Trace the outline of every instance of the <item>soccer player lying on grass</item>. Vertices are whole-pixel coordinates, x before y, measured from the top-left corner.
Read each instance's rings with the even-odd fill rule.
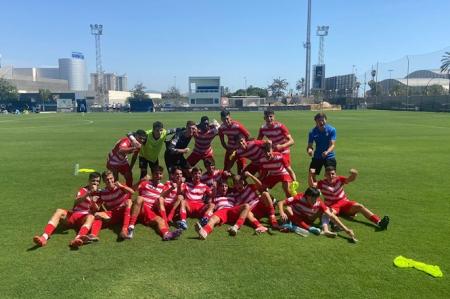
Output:
[[[168,232],[168,228],[164,219],[156,214],[158,208],[160,195],[164,188],[164,186],[161,182],[163,174],[163,169],[160,165],[152,167],[152,175],[151,179],[147,176],[141,179],[139,183],[136,184],[132,187],[138,189],[139,195],[134,202],[132,207],[129,225],[126,230],[122,230],[121,234],[121,238],[133,239],[135,223],[138,221],[148,226],[156,226],[159,233],[161,234],[163,241],[167,241],[175,239],[182,234],[182,229],[177,229],[172,232]]]
[[[256,192],[261,189],[261,183],[258,179],[248,172],[244,172],[244,176],[237,175],[233,177],[233,181],[239,204],[249,204],[250,208],[250,212],[247,218],[255,229],[255,234],[265,233],[268,229],[260,224],[258,220],[268,215],[272,227],[279,227],[276,219],[272,200],[270,194],[266,191],[261,192],[261,196]],[[247,178],[251,178],[255,183],[246,185],[245,180]]]
[[[192,181],[186,183],[186,187],[184,191],[184,198],[186,202],[186,210],[180,208],[180,216],[181,220],[179,223],[179,228],[185,230],[189,229],[186,223],[186,216],[197,218],[201,218],[201,224],[206,225],[210,217],[213,213],[214,209],[214,205],[212,201],[216,193],[216,187],[217,185],[214,181],[212,184],[214,189],[210,189],[206,184],[201,183],[202,171],[199,167],[194,167],[192,170]]]
[[[242,133],[237,133],[233,138],[235,143],[237,144],[237,149],[233,157],[226,168],[226,171],[229,171],[233,166],[236,160],[241,160],[239,159],[246,158],[252,162],[246,166],[242,171],[241,175],[247,171],[252,174],[256,174],[260,169],[260,161],[263,157],[263,153],[260,147],[266,142],[272,143],[271,141],[255,140],[247,141]]]
[[[280,226],[285,229],[287,228],[293,231],[296,231],[296,226],[300,227],[316,235],[322,234],[329,237],[336,237],[335,233],[328,231],[328,224],[323,224],[323,231],[316,227],[310,226],[317,219],[325,215],[331,219],[331,221],[337,225],[347,233],[350,237],[354,237],[353,231],[347,228],[323,203],[319,198],[320,192],[317,188],[309,187],[305,192],[278,202],[278,207],[280,212],[280,216],[283,221],[289,219],[292,223],[292,224],[288,222]],[[286,202],[286,207],[283,212],[283,207]]]
[[[292,137],[287,129],[284,124],[275,121],[275,112],[270,109],[264,111],[264,119],[266,122],[266,124],[260,127],[259,133],[257,139],[261,141],[265,135],[271,141],[274,152],[279,152],[285,156],[290,165],[290,146],[294,145],[294,141]]]
[[[269,142],[265,142],[261,147],[263,154],[263,158],[260,159],[260,172],[259,179],[262,183],[262,189],[264,190],[267,188],[272,189],[277,183],[281,182],[283,190],[287,198],[291,196],[290,189],[290,184],[297,180],[294,172],[290,166],[285,156],[284,157],[281,153],[273,152],[272,148],[272,144]]]
[[[250,210],[249,204],[237,205],[237,198],[233,195],[227,195],[228,191],[228,182],[222,179],[218,184],[218,195],[214,199],[215,211],[205,226],[202,226],[198,221],[195,225],[195,230],[199,235],[200,239],[205,240],[207,236],[211,233],[215,225],[223,225],[224,223],[235,224],[228,229],[229,235],[235,236],[245,221]]]
[[[171,179],[165,182],[163,190],[160,196],[158,205],[159,213],[165,222],[167,227],[173,223],[173,218],[175,215],[176,211],[181,209],[185,210],[185,203],[184,199],[183,194],[185,188],[185,184],[183,181],[183,174],[182,169],[178,166],[174,166],[171,170]],[[169,213],[167,217],[167,212]]]
[[[118,180],[118,173],[122,174],[126,180],[127,186],[132,187],[133,183],[132,169],[137,158],[137,156],[141,148],[141,144],[145,144],[144,143],[146,139],[146,135],[145,131],[141,130],[137,130],[134,134],[136,139],[138,143],[132,144],[131,138],[126,137],[119,140],[111,151],[108,155],[107,163],[106,168],[112,171]],[[130,166],[128,163],[128,159],[126,155],[133,154]]]
[[[222,124],[219,128],[219,136],[221,143],[223,147],[226,151],[224,158],[224,170],[230,162],[230,157],[235,150],[237,149],[237,145],[233,139],[236,134],[240,133],[244,136],[246,140],[252,140],[251,136],[247,129],[240,123],[231,119],[230,111],[223,110],[220,114],[222,122]],[[241,173],[246,163],[245,158],[240,158],[242,159],[237,160],[237,173]],[[225,136],[227,136],[227,143],[225,143]]]
[[[361,204],[353,201],[348,200],[344,191],[344,185],[354,181],[356,179],[357,173],[356,169],[351,169],[348,177],[336,175],[336,169],[332,166],[327,166],[325,169],[325,179],[315,182],[315,170],[311,168],[308,179],[310,187],[316,187],[321,190],[324,198],[325,205],[330,208],[333,214],[338,215],[343,214],[349,216],[354,216],[358,213],[362,214],[369,220],[385,231],[388,227],[390,220],[389,216],[384,216],[381,220],[377,215],[373,213]]]
[[[123,223],[122,232],[128,227],[129,216],[132,203],[131,197],[134,193],[133,189],[123,184],[116,180],[112,171],[107,170],[102,173],[102,179],[105,184],[105,188],[96,193],[99,197],[98,203],[101,204],[105,203],[110,210],[95,213],[95,218],[101,220],[104,225],[111,226],[117,223]],[[95,226],[91,228],[91,233],[83,238],[83,242],[87,243],[98,240],[98,233],[101,227],[99,228]]]
[[[48,239],[59,223],[69,227],[81,227],[76,237],[70,243],[71,247],[78,247],[84,244],[80,237],[87,234],[89,232],[90,228],[94,221],[94,217],[91,213],[96,211],[98,208],[95,195],[100,181],[100,175],[97,171],[89,174],[89,185],[79,189],[72,210],[57,209],[46,226],[44,232],[41,236],[35,236],[33,239],[34,243],[40,246],[45,246]]]
[[[187,161],[191,166],[195,166],[200,160],[204,161],[209,158],[213,158],[213,151],[211,145],[212,141],[218,134],[218,130],[219,124],[216,122],[209,126],[209,118],[206,116],[201,117],[201,122],[197,126],[197,130],[194,135],[195,143],[192,153],[188,156]]]

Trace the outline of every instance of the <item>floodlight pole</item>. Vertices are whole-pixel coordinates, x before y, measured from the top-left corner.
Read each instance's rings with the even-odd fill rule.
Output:
[[[308,4],[307,23],[307,39],[305,44],[304,42],[304,46],[306,49],[306,66],[305,85],[305,97],[309,97],[310,93],[310,78],[311,58],[311,45],[310,41],[311,29],[311,0],[308,0]]]
[[[96,49],[96,61],[97,83],[97,103],[102,104],[100,105],[105,105],[104,93],[103,80],[102,75],[103,77],[102,64],[101,53],[100,36],[103,35],[103,25],[95,24],[91,24],[90,26],[92,35],[95,35]]]

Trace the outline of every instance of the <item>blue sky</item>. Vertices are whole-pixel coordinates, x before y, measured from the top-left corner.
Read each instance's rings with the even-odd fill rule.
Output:
[[[103,69],[107,72],[127,73],[129,89],[139,80],[149,89],[163,91],[175,84],[185,93],[188,89],[188,76],[221,76],[222,85],[234,90],[244,88],[246,76],[248,85],[264,87],[273,79],[280,77],[287,80],[293,89],[297,80],[305,76],[305,62],[306,52],[302,45],[306,40],[307,0],[217,0],[83,1],[16,1],[2,2],[1,11],[0,53],[2,66],[27,67],[58,66],[58,58],[69,58],[72,51],[82,52],[88,65],[88,72],[96,72],[95,40],[90,31],[89,24],[104,24],[104,34],[101,39]],[[448,13],[450,9],[450,1],[436,0],[421,1],[395,0],[368,1],[360,0],[312,0],[311,45],[311,61],[314,65],[318,59],[319,37],[315,36],[317,26],[330,26],[329,34],[325,39],[324,53],[327,77],[348,74],[357,69],[358,80],[378,62],[380,78],[389,76],[388,68],[393,78],[406,76],[405,65],[405,55],[412,57],[412,68],[439,68],[443,48],[450,52],[450,37],[448,28]],[[422,61],[423,65],[414,65],[415,61]],[[434,51],[434,55],[419,56]]]

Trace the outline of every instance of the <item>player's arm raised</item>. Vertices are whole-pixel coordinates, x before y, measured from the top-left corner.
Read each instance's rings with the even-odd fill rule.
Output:
[[[346,183],[349,183],[355,181],[356,177],[357,177],[357,173],[358,173],[356,169],[351,169],[349,173],[350,173],[350,176],[346,178]]]
[[[245,177],[247,178],[251,178],[253,181],[256,187],[256,189],[260,189],[262,185],[261,181],[250,173],[251,172],[246,171],[244,174]]]
[[[129,194],[130,195],[134,195],[135,192],[134,189],[131,188],[127,186],[120,183],[121,182],[116,181],[115,184],[118,188],[120,188],[125,191],[125,193]]]

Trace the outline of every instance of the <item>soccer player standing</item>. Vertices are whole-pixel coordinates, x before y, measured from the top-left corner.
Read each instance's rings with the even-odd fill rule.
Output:
[[[317,113],[314,118],[316,125],[309,133],[308,141],[308,145],[306,149],[308,155],[312,157],[312,160],[309,168],[316,170],[312,177],[315,181],[316,175],[320,174],[322,167],[332,166],[336,168],[337,163],[335,157],[334,151],[336,138],[336,129],[331,126],[327,124],[327,117],[325,113]],[[313,143],[315,143],[316,148],[313,156]]]
[[[115,146],[108,155],[106,168],[112,171],[117,178],[118,173],[122,174],[126,180],[127,186],[131,187],[133,184],[132,168],[136,160],[138,153],[141,148],[141,144],[145,143],[146,136],[145,131],[141,130],[137,130],[135,134],[136,136],[136,140],[138,143],[134,145],[128,137],[123,138],[117,142]],[[128,159],[126,155],[133,154],[130,166],[128,163]]]
[[[275,121],[275,112],[270,109],[264,111],[264,119],[266,122],[266,124],[260,127],[259,133],[257,139],[262,140],[264,136],[272,141],[272,145],[274,152],[279,152],[285,156],[290,165],[290,147],[294,144],[294,140],[287,129],[284,124]]]
[[[192,152],[187,159],[187,161],[191,166],[195,166],[200,160],[204,161],[209,158],[213,158],[213,151],[211,145],[212,141],[218,134],[218,124],[217,122],[211,126],[209,124],[209,119],[207,116],[203,116],[200,123],[197,126],[197,130],[194,136],[195,143],[194,148]]]
[[[245,138],[247,140],[251,140],[251,136],[247,129],[243,125],[236,121],[232,120],[229,111],[224,110],[220,112],[221,119],[223,123],[219,128],[219,135],[221,143],[223,147],[226,151],[224,159],[224,170],[230,162],[230,157],[235,150],[237,149],[237,145],[233,138],[237,133],[241,133]],[[240,158],[237,162],[238,173],[241,173],[246,163],[245,158]],[[225,143],[224,136],[227,136],[227,143]]]

